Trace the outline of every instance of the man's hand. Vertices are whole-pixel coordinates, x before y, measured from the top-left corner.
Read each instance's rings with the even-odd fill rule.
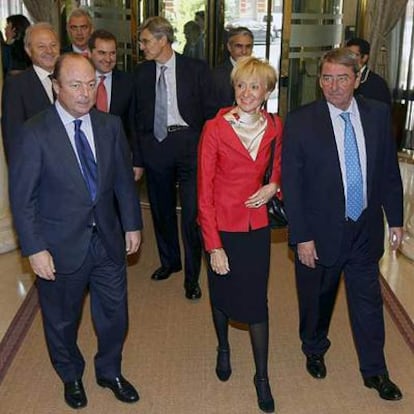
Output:
[[[392,250],[396,250],[400,245],[402,241],[403,235],[404,234],[403,227],[390,227],[389,230],[389,242]]]
[[[55,268],[52,256],[47,250],[44,250],[29,256],[29,261],[32,269],[35,274],[40,277],[47,280],[55,280]]]
[[[315,244],[313,240],[309,241],[300,243],[297,244],[297,253],[299,261],[304,265],[310,267],[310,268],[314,268],[316,267],[315,260],[318,260],[318,256],[316,250]]]
[[[140,167],[133,167],[134,179],[135,181],[139,181],[141,178],[144,172],[144,168]]]
[[[140,246],[141,242],[141,231],[131,231],[125,233],[125,238],[127,256],[133,254],[137,252]]]

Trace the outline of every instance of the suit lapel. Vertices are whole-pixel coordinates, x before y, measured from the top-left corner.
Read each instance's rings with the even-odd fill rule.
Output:
[[[111,155],[111,151],[105,151],[104,148],[107,142],[110,142],[106,136],[106,130],[102,121],[103,120],[98,120],[98,112],[93,108],[90,112],[90,116],[94,138],[95,149],[97,168],[98,172],[97,193],[95,202],[97,201],[100,195],[101,189],[101,182],[104,172],[105,165],[108,165],[108,162],[105,156]]]
[[[28,86],[27,84],[28,89],[26,90],[32,91],[31,95],[29,96],[31,97],[35,97],[37,96],[45,105],[46,106],[47,104],[51,104],[49,97],[40,79],[32,66],[29,70],[30,70],[30,75],[28,79]],[[34,88],[36,89],[33,91],[33,87]]]
[[[377,140],[373,138],[377,132],[376,127],[377,123],[373,113],[370,109],[368,102],[363,99],[358,97],[357,99],[358,107],[360,114],[360,118],[364,134],[365,141],[366,155],[367,194],[367,198],[369,198],[373,176],[374,165],[374,161],[376,156],[377,148]]]
[[[61,120],[56,110],[55,106],[52,106],[49,111],[48,116],[48,125],[56,125],[56,128],[53,132],[53,136],[51,136],[50,143],[51,147],[56,145],[55,153],[60,155],[58,161],[61,165],[64,172],[68,177],[76,182],[77,188],[81,189],[82,193],[90,200],[90,195],[83,176],[80,166],[73,147],[67,134],[66,129]]]

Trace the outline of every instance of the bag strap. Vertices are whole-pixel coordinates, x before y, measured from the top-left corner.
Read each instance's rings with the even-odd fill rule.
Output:
[[[276,136],[272,141],[270,145],[271,145],[271,149],[270,160],[269,164],[266,170],[265,177],[265,182],[267,185],[270,181],[270,179],[272,174],[274,158],[275,148],[276,140]],[[274,114],[270,114],[270,116],[272,120],[275,127],[276,129],[277,127]]]

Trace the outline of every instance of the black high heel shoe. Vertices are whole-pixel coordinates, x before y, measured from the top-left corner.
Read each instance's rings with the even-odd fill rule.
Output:
[[[217,351],[216,374],[219,379],[219,380],[224,382],[228,380],[230,377],[232,372],[230,362],[230,350],[217,347]]]
[[[270,388],[269,381],[267,377],[263,378],[257,378],[255,374],[254,379],[254,384],[256,389],[258,400],[258,405],[261,410],[266,413],[273,413],[275,410],[275,405]]]

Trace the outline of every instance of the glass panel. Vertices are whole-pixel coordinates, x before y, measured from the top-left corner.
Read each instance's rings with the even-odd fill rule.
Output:
[[[185,55],[204,60],[206,59],[205,48],[205,0],[168,0],[160,3],[160,14],[169,20],[174,28],[176,41],[173,45],[174,50]]]
[[[289,52],[283,54],[289,59],[287,78],[284,83],[287,88],[285,95],[287,99],[287,110],[293,109],[320,97],[320,89],[318,85],[318,66],[320,57],[328,50],[341,44],[343,31],[342,20],[342,14],[343,0],[293,0],[291,4],[291,14],[288,18],[289,32],[289,38],[285,41]]]
[[[249,1],[243,0],[227,0],[225,3],[225,18],[224,29],[228,30],[235,27],[244,26],[251,30],[254,36],[254,44],[253,55],[260,58],[267,58],[279,73],[281,47],[282,19],[283,0],[253,0]],[[270,97],[267,108],[269,112],[278,112],[278,89],[279,85],[277,85],[275,90]],[[267,37],[267,25],[270,24],[270,33]],[[268,15],[268,2],[271,2],[270,7],[271,13]],[[227,55],[227,47],[225,46],[224,50]]]

